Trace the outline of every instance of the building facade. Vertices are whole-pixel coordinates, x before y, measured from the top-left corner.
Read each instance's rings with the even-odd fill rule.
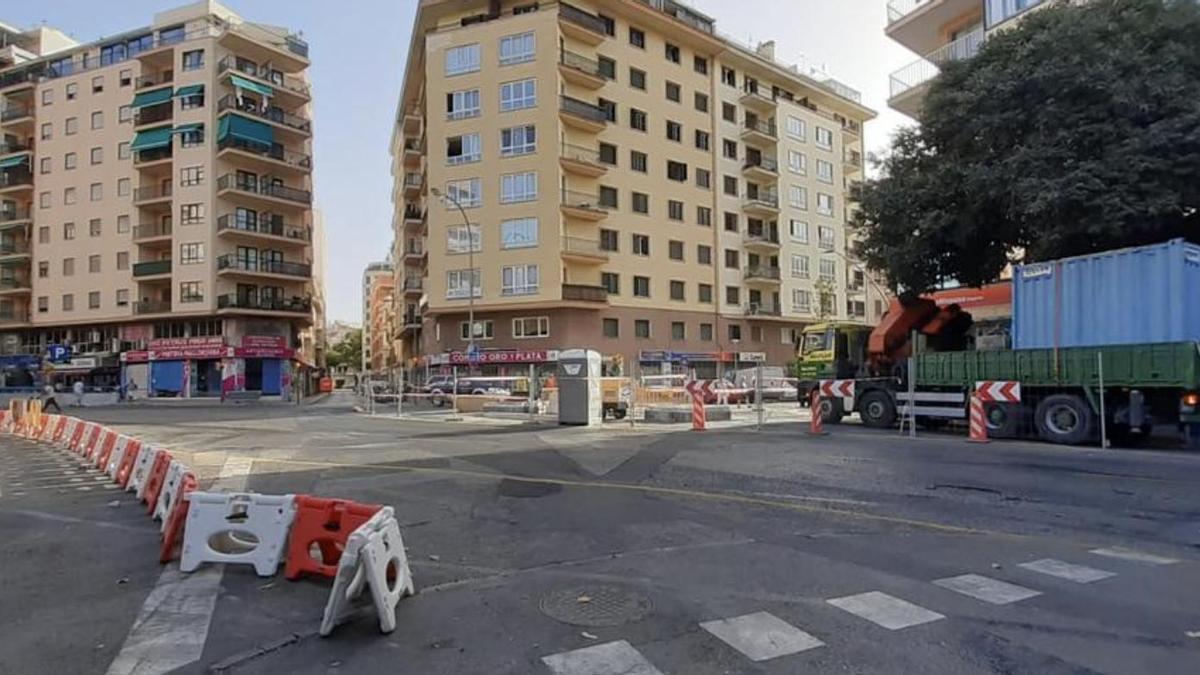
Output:
[[[392,143],[396,242],[397,326],[406,363],[459,363],[472,337],[485,364],[551,360],[557,349],[587,347],[606,354],[609,372],[684,367],[712,378],[744,357],[790,365],[800,328],[824,320],[873,323],[885,309],[884,297],[849,253],[850,188],[862,175],[863,124],[874,116],[854,90],[826,76],[777,61],[773,42],[749,47],[718,35],[712,19],[671,0],[550,2],[422,0],[419,7]]]
[[[395,365],[393,357],[394,285],[394,265],[389,261],[372,263],[367,266],[363,276],[362,373],[385,373]]]
[[[152,25],[94,43],[79,44],[47,28],[24,32],[1,27],[0,76],[0,342],[7,386],[38,380],[82,379],[97,386],[125,385],[133,396],[219,396],[239,389],[284,396],[318,356],[319,335],[314,332],[310,105],[308,45],[283,28],[248,22],[216,2],[201,2],[154,15]]]

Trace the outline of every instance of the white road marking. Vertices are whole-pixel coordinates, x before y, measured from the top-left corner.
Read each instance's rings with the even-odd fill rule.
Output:
[[[1109,547],[1090,550],[1090,552],[1097,555],[1132,561],[1158,565],[1165,565],[1179,563],[1178,559],[1160,556],[1131,549],[1122,547]]]
[[[699,623],[702,628],[754,661],[763,661],[823,646],[822,641],[767,612],[758,612],[737,617]]]
[[[932,584],[993,604],[1002,605],[1041,595],[1041,592],[981,575],[970,574],[936,580]]]
[[[943,615],[881,592],[874,591],[856,595],[827,600],[829,604],[868,620],[890,630],[897,630],[946,618]]]
[[[553,655],[541,658],[544,664],[556,675],[664,675],[626,641],[620,640]]]
[[[1065,579],[1079,583],[1088,583],[1115,576],[1115,573],[1079,565],[1068,563],[1054,559],[1043,559],[1019,564],[1017,567]]]

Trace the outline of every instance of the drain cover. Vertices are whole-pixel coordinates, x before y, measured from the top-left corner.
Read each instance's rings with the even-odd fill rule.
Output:
[[[619,588],[608,586],[567,587],[549,593],[540,600],[540,608],[543,613],[557,620],[571,625],[600,627],[615,626],[641,619],[653,609],[649,599]]]

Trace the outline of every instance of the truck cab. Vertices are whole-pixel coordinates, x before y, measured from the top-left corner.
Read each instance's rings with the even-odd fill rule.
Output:
[[[851,379],[863,375],[866,365],[867,343],[873,327],[858,324],[830,322],[810,325],[804,328],[798,348],[797,374],[799,391],[804,397],[815,388],[820,379]]]

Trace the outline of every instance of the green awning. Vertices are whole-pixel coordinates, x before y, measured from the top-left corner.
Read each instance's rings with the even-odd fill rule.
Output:
[[[168,126],[159,128],[138,132],[130,147],[134,151],[141,151],[170,146],[171,140],[172,128]]]
[[[270,149],[274,144],[273,128],[266,123],[246,118],[239,115],[227,115],[220,120],[218,131],[218,142],[230,136],[248,143],[265,146]]]
[[[171,100],[173,91],[171,87],[167,87],[152,91],[140,93],[135,96],[132,105],[133,109],[138,109],[149,106],[165,103]]]
[[[0,159],[0,168],[8,168],[17,166],[28,161],[29,156],[24,154],[2,159]]]
[[[273,96],[274,92],[272,88],[246,79],[237,75],[232,75],[231,78],[233,86],[254,92],[266,97]]]
[[[179,134],[203,130],[204,124],[202,123],[190,123],[176,126],[171,133]]]
[[[204,93],[205,88],[204,84],[194,84],[181,87],[176,90],[174,94],[175,98],[181,98],[190,96],[201,95]]]

